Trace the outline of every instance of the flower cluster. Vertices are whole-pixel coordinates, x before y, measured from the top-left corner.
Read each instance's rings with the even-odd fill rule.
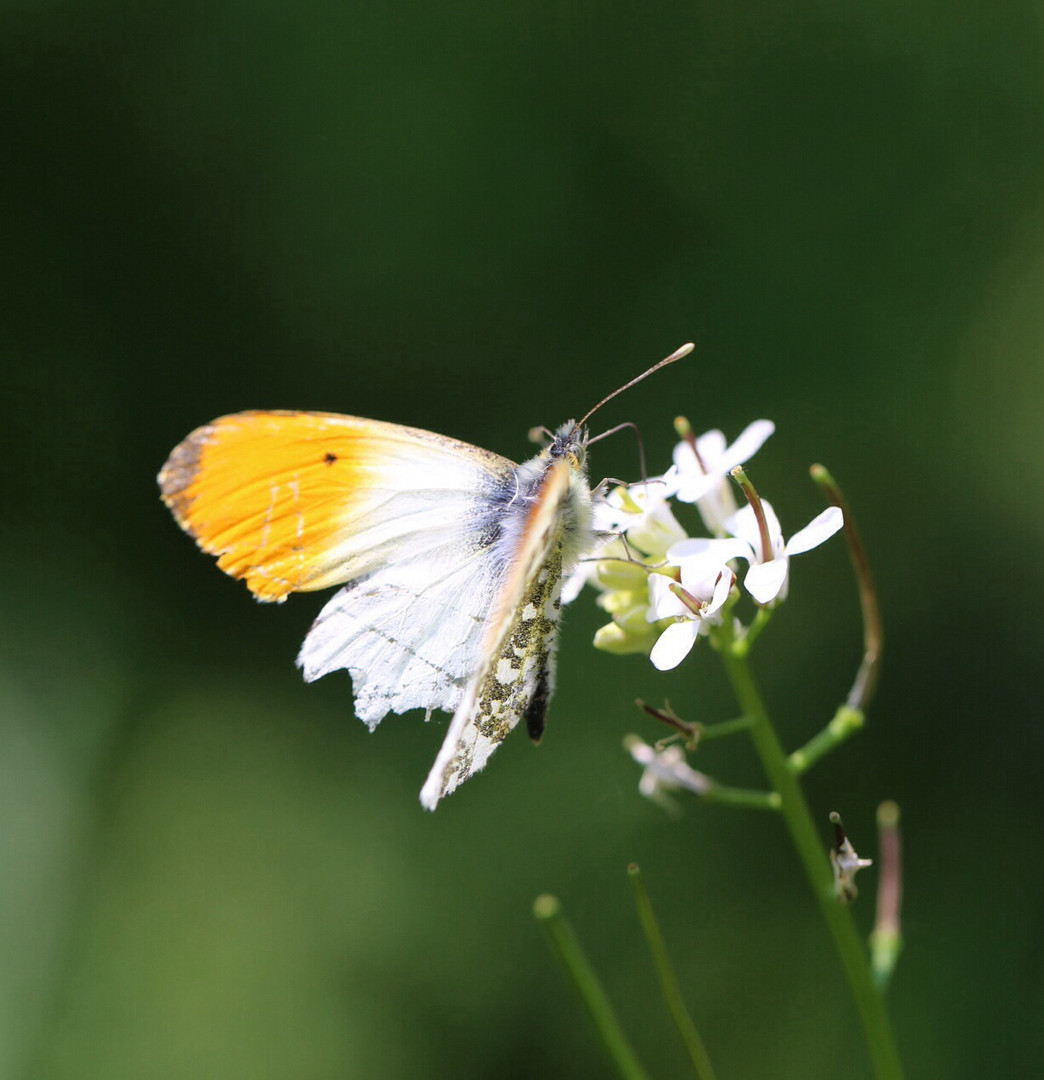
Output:
[[[683,749],[675,744],[658,749],[649,745],[636,736],[628,736],[624,744],[634,761],[644,768],[639,784],[639,790],[642,795],[661,804],[664,808],[672,811],[676,810],[676,804],[670,797],[670,792],[685,789],[699,795],[706,795],[712,784],[710,778],[687,765]]]
[[[608,539],[585,565],[579,585],[586,581],[600,591],[599,604],[612,619],[596,633],[595,646],[614,653],[646,653],[660,671],[675,668],[699,639],[730,614],[741,573],[743,589],[761,606],[775,605],[787,596],[790,557],[815,548],[843,526],[842,511],[835,506],[824,511],[786,541],[772,504],[760,498],[744,477],[740,483],[749,503],[738,509],[729,477],[760,448],[775,429],[770,420],[755,421],[730,445],[717,429],[696,437],[685,420],[675,422],[682,440],[675,448],[671,467],[661,476],[613,489],[596,509],[596,526]],[[709,536],[690,536],[675,516],[671,502],[694,504]]]

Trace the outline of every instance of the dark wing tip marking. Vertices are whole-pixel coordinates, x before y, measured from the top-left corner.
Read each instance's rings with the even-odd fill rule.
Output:
[[[171,511],[179,525],[192,537],[196,535],[189,521],[189,512],[193,499],[187,492],[199,471],[201,455],[210,433],[208,426],[195,431],[175,447],[157,477],[163,501]]]

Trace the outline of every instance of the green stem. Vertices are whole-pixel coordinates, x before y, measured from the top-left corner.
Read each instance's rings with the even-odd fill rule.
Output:
[[[572,928],[562,913],[560,903],[556,897],[545,894],[538,897],[534,903],[534,914],[547,933],[553,949],[567,971],[589,1014],[607,1054],[624,1080],[649,1080],[649,1076],[638,1061],[626,1037],[605,991],[586,957]]]
[[[726,620],[718,629],[726,671],[744,714],[752,719],[751,736],[769,781],[782,800],[781,812],[835,945],[857,1007],[877,1080],[902,1080],[903,1072],[883,999],[874,983],[864,946],[849,909],[839,903],[833,889],[833,876],[800,784],[776,735],[745,658],[736,654],[732,629]]]
[[[865,725],[865,717],[862,711],[843,704],[838,709],[828,725],[818,733],[803,747],[791,753],[788,759],[788,765],[795,774],[799,775],[806,771],[820,759]]]
[[[698,725],[698,739],[699,743],[749,730],[753,723],[747,716],[741,716],[730,720],[706,725],[702,724]]]
[[[754,619],[742,637],[736,640],[735,647],[741,655],[746,655],[769,622],[775,609],[766,605],[758,608]]]
[[[712,781],[701,797],[705,802],[711,804],[727,805],[739,808],[779,812],[782,804],[780,797],[776,791],[767,792],[758,790],[729,787]]]
[[[690,1057],[697,1077],[701,1080],[715,1080],[715,1073],[707,1051],[685,1005],[669,955],[638,866],[632,863],[628,868],[628,874],[634,887],[636,907],[657,973],[665,1002]]]

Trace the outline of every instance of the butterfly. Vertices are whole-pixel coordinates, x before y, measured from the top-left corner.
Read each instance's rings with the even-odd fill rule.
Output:
[[[420,708],[453,713],[446,735],[419,797],[429,811],[484,765],[509,732],[522,721],[534,742],[541,738],[555,680],[555,659],[563,580],[599,542],[592,515],[603,486],[589,484],[586,465],[590,411],[581,421],[560,425],[541,452],[522,464],[455,439],[411,427],[352,416],[321,412],[251,411],[224,416],[194,430],[174,449],[157,477],[162,498],[181,527],[231,576],[243,580],[258,600],[281,602],[291,593],[341,586],[313,622],[296,661],[308,682],[343,668],[351,674],[357,715],[373,730],[385,715]],[[688,344],[603,400],[599,406],[640,379],[692,350]]]

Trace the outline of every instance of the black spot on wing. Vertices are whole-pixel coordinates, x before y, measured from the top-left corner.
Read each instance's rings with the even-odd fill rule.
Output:
[[[545,663],[540,672],[535,690],[524,712],[524,718],[528,735],[536,743],[540,743],[546,724],[546,718],[551,696],[549,673],[546,662],[547,654],[545,653]]]

